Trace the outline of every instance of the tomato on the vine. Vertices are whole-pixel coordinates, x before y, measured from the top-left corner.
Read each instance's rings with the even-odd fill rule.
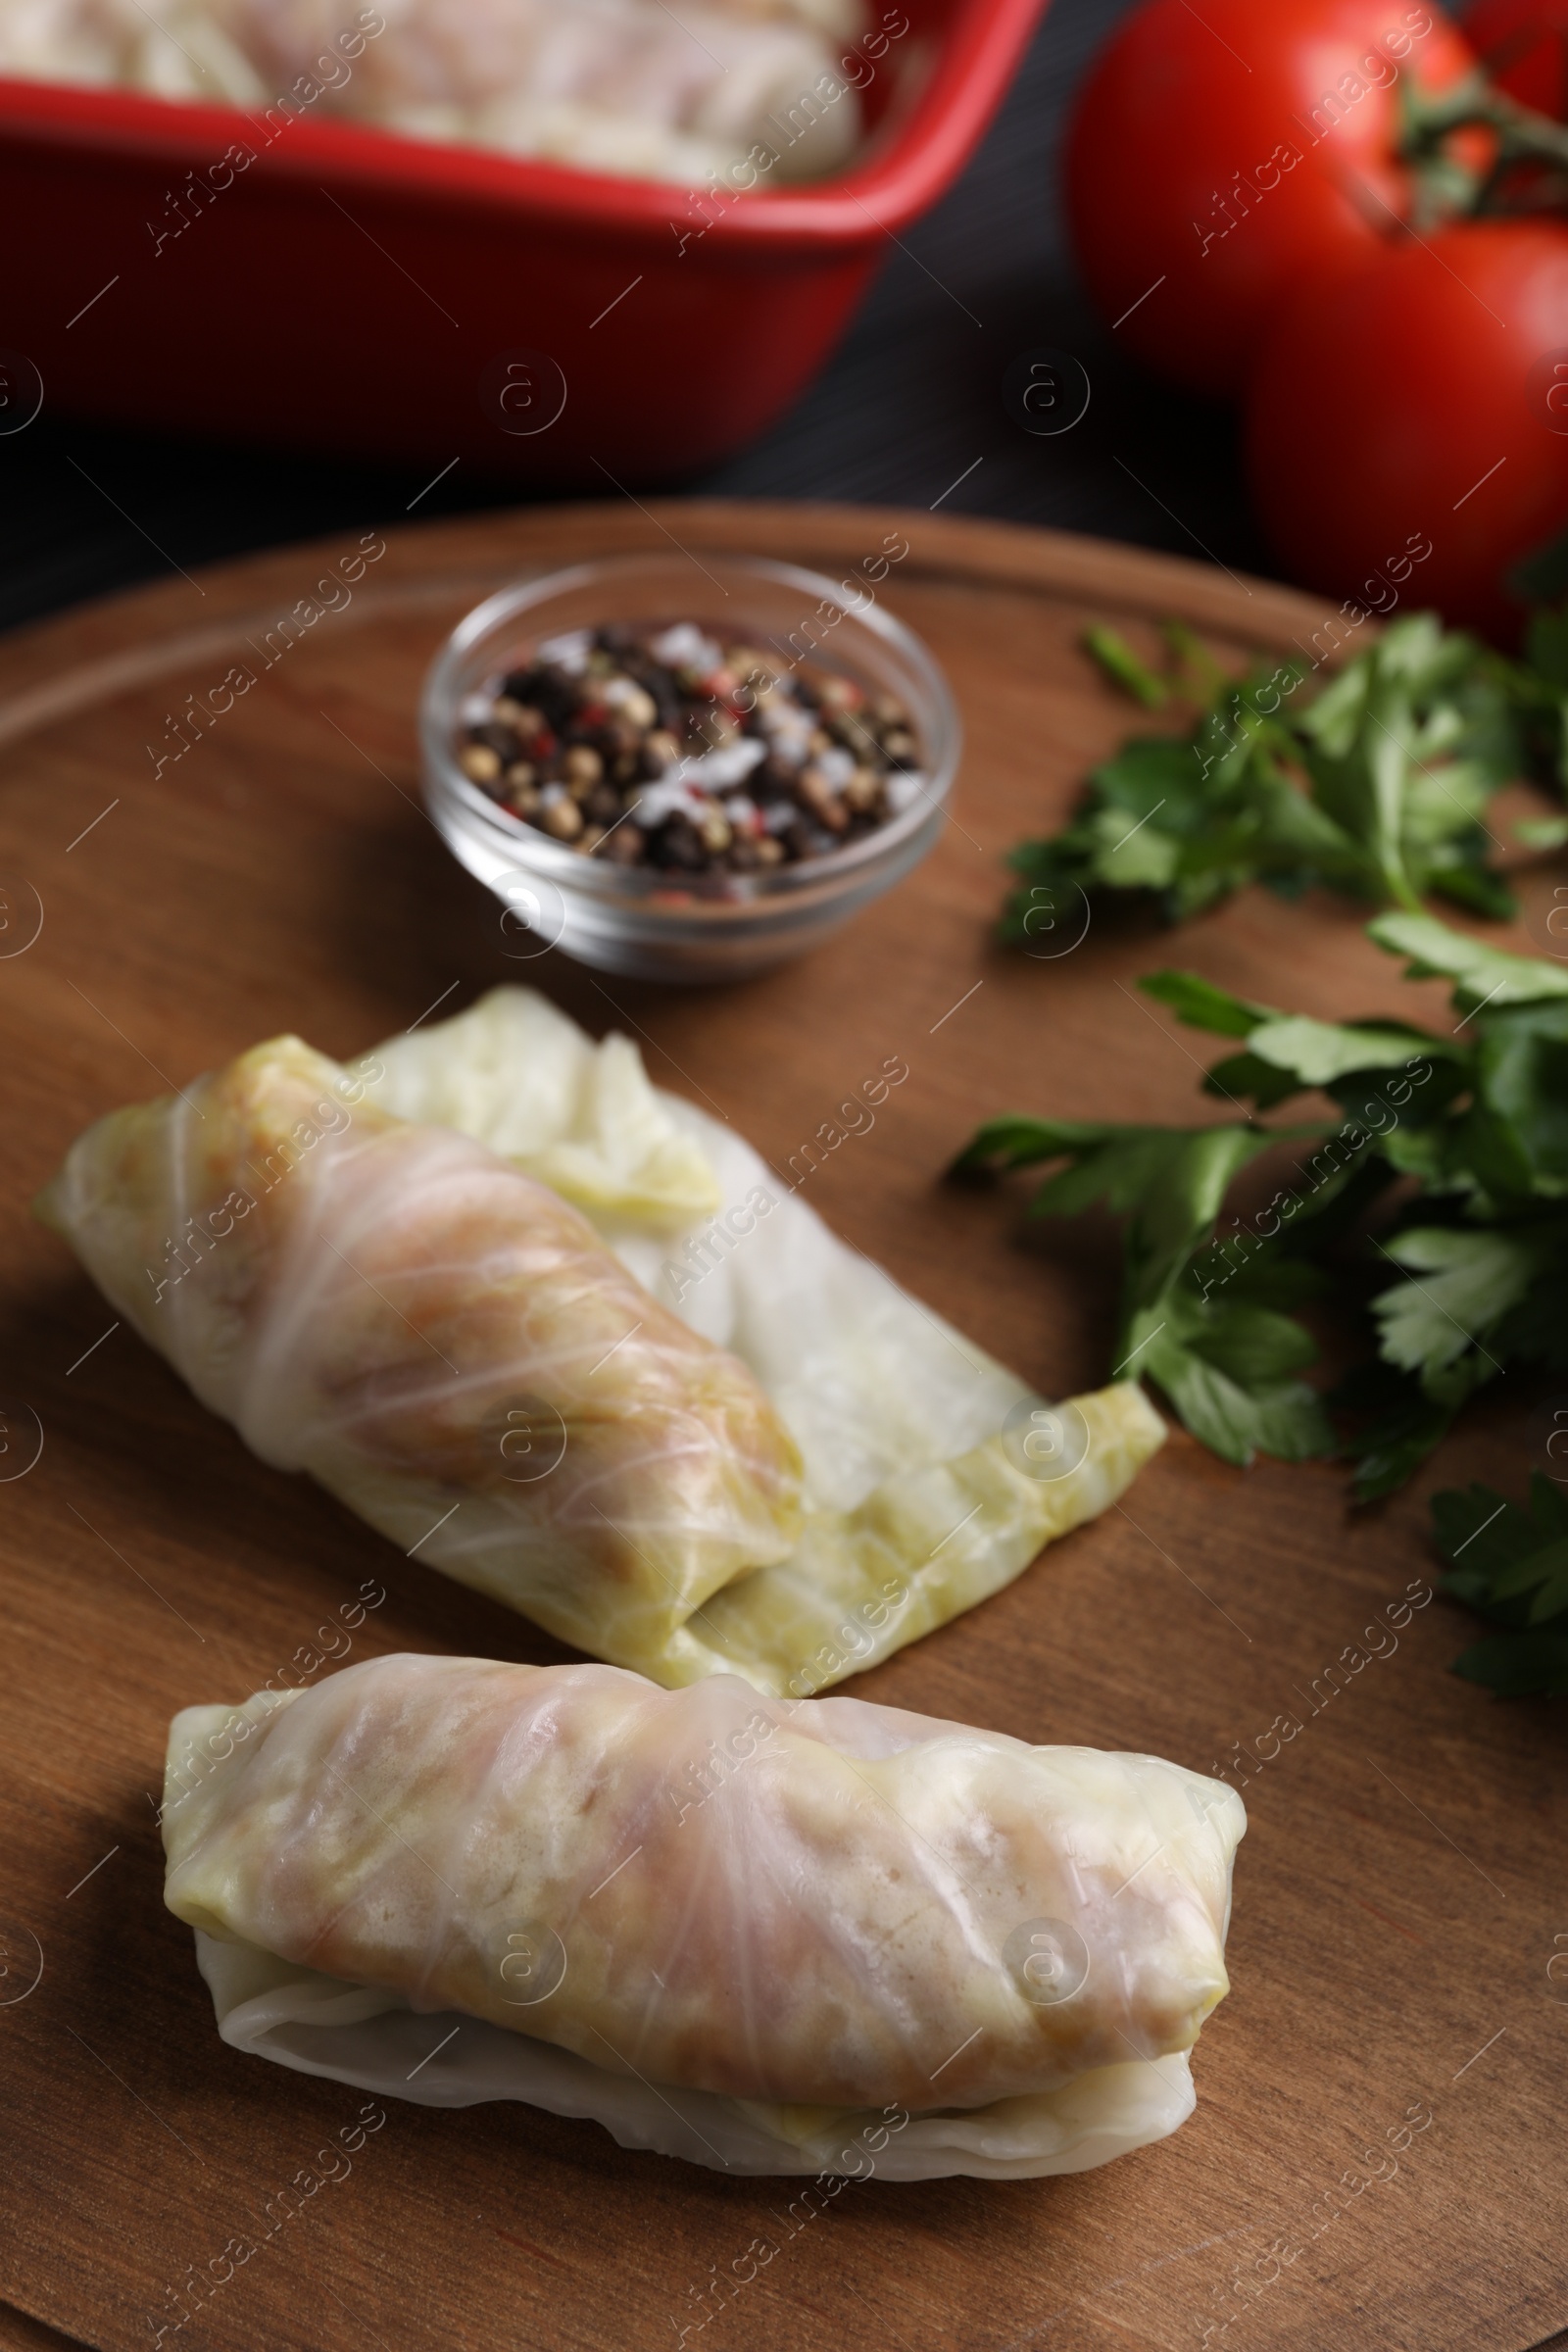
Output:
[[[1475,70],[1475,51],[1437,7],[1390,0],[1149,0],[1129,16],[1101,56],[1080,101],[1068,142],[1067,194],[1076,250],[1091,294],[1123,342],[1162,372],[1201,392],[1239,390],[1251,353],[1281,304],[1308,277],[1366,257],[1409,210],[1413,186],[1398,146],[1403,91],[1444,92]],[[1457,132],[1455,147],[1470,160],[1486,160],[1487,133]]]
[[[1524,609],[1505,584],[1509,568],[1568,528],[1568,222],[1536,218],[1454,222],[1425,240],[1413,235],[1381,241],[1356,267],[1319,279],[1296,297],[1269,334],[1250,380],[1247,411],[1248,462],[1255,507],[1290,577],[1375,610],[1436,605],[1449,620],[1511,641]]]
[[[1481,0],[1466,14],[1463,31],[1497,86],[1524,105],[1558,121],[1568,120],[1568,0]]]

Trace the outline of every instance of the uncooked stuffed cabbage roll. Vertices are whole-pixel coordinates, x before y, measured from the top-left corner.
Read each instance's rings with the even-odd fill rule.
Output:
[[[1026,2175],[1081,2169],[1174,2131],[1194,2105],[1187,2054],[1227,1985],[1223,1950],[1243,1803],[1229,1787],[1153,1757],[1043,1746],[852,1699],[773,1701],[727,1674],[673,1692],[618,1669],[393,1654],[347,1669],[307,1691],[187,1709],[172,1725],[163,1821],[169,1908],[193,1927],[225,2039],[295,2068],[443,2106],[505,2096],[602,2122],[619,2140],[741,2172]]]
[[[455,1021],[385,1046],[353,1075],[290,1038],[258,1048],[182,1095],[112,1114],[81,1136],[40,1204],[120,1311],[270,1463],[308,1471],[407,1551],[518,1609],[578,1647],[674,1686],[728,1669],[769,1691],[805,1696],[871,1663],[1010,1582],[1046,1544],[1115,1500],[1165,1433],[1139,1390],[1127,1384],[1054,1409],[846,1247],[720,1123],[654,1091],[624,1038],[593,1044],[541,997],[503,989]]]
[[[800,1528],[798,1450],[751,1372],[652,1300],[567,1201],[466,1136],[401,1121],[365,1101],[344,1071],[291,1038],[257,1048],[184,1096],[111,1115],[76,1144],[45,1210],[71,1236],[108,1297],[268,1462],[310,1473],[406,1549],[451,1564],[578,1646],[629,1658],[657,1655],[703,1601],[737,1573],[788,1554]]]

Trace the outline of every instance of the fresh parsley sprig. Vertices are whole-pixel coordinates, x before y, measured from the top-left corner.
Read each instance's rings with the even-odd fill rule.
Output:
[[[1291,1459],[1336,1450],[1331,1407],[1359,1417],[1341,1449],[1357,1461],[1356,1497],[1365,1500],[1397,1487],[1432,1449],[1467,1397],[1514,1364],[1568,1368],[1568,968],[1491,948],[1422,913],[1397,912],[1375,920],[1370,935],[1416,978],[1448,977],[1459,1025],[1441,1037],[1396,1017],[1334,1025],[1240,999],[1190,973],[1159,972],[1140,984],[1189,1026],[1230,1038],[1238,1049],[1211,1067],[1203,1086],[1243,1114],[1214,1126],[1187,1129],[1003,1117],[983,1125],[955,1165],[960,1170],[1052,1167],[1030,1213],[1072,1216],[1099,1202],[1126,1219],[1123,1292],[1113,1372],[1155,1381],[1185,1425],[1226,1459],[1245,1464],[1260,1451]],[[1363,1367],[1327,1401],[1300,1377],[1318,1350],[1296,1309],[1313,1298],[1356,1309],[1370,1350]],[[1266,1208],[1221,1222],[1237,1179],[1265,1152],[1290,1150],[1289,1170]],[[1329,1095],[1341,1121],[1286,1128],[1264,1126],[1257,1115],[1313,1090]]]
[[[1493,794],[1524,774],[1560,784],[1568,775],[1568,617],[1544,611],[1533,622],[1527,662],[1513,664],[1463,633],[1445,631],[1435,614],[1413,614],[1391,624],[1369,648],[1312,691],[1304,660],[1262,665],[1239,681],[1226,678],[1187,632],[1168,626],[1174,665],[1163,675],[1150,669],[1112,630],[1091,630],[1084,642],[1108,677],[1147,707],[1196,703],[1199,714],[1183,732],[1135,738],[1092,774],[1071,822],[1052,837],[1021,843],[1007,860],[1022,882],[1006,901],[1002,935],[1025,948],[1084,895],[1152,894],[1170,922],[1184,920],[1254,881],[1292,898],[1313,884],[1414,911],[1433,892],[1488,916],[1512,912],[1512,895],[1487,862],[1492,840],[1482,819]],[[1568,836],[1568,820],[1543,819],[1523,835],[1539,848]]]
[[[1225,1199],[1237,1174],[1277,1142],[1280,1133],[1242,1123],[1191,1129],[1117,1126],[1010,1117],[983,1125],[956,1165],[962,1171],[1065,1162],[1037,1192],[1029,1212],[1036,1217],[1075,1215],[1099,1202],[1127,1218],[1122,1304],[1113,1373],[1157,1382],[1187,1426],[1226,1459],[1246,1463],[1259,1450],[1296,1460],[1332,1449],[1333,1435],[1317,1394],[1295,1376],[1317,1352],[1314,1342],[1288,1310],[1319,1287],[1318,1277],[1293,1248],[1201,1277],[1198,1263],[1210,1253]],[[1293,1136],[1319,1135],[1316,1128],[1284,1131]]]

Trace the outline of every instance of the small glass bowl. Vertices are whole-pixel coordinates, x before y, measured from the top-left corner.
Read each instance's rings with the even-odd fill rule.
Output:
[[[933,846],[943,823],[962,739],[956,709],[940,667],[921,641],[881,608],[870,583],[843,582],[767,559],[703,551],[700,558],[671,553],[600,558],[507,588],[480,604],[453,632],[425,679],[420,721],[425,796],[430,814],[456,858],[502,900],[508,952],[523,959],[554,946],[588,965],[623,974],[678,982],[711,983],[746,976],[810,949],[909,872]],[[679,875],[664,869],[622,866],[572,852],[498,805],[458,767],[464,701],[516,664],[535,645],[576,628],[688,620],[797,662],[804,641],[812,669],[843,672],[868,692],[894,695],[907,710],[919,749],[923,788],[907,808],[846,848],[760,872]]]

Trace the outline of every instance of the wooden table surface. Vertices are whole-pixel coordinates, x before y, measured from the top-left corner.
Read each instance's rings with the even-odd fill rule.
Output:
[[[1076,647],[1086,617],[1129,627],[1179,611],[1227,657],[1306,636],[1320,615],[1301,598],[1170,561],[994,524],[851,510],[616,506],[452,521],[396,535],[354,592],[155,777],[175,715],[356,542],[288,550],[69,616],[0,646],[0,858],[15,947],[0,958],[0,1393],[12,1472],[0,1489],[0,1605],[9,1691],[0,1726],[0,2074],[4,2086],[0,2344],[246,2347],[673,2348],[715,2276],[744,2273],[754,2239],[777,2249],[687,2343],[709,2352],[1100,2352],[1117,2346],[1524,2352],[1568,2324],[1567,2014],[1546,1965],[1568,1942],[1564,1719],[1544,1703],[1498,1704],[1446,1672],[1470,1622],[1441,1599],[1425,1604],[1250,1783],[1229,1952],[1234,1986],[1197,2051],[1198,2114],[1174,2139],[1084,2177],[1038,2182],[853,2186],[792,2235],[782,2190],[618,2150],[598,2129],[509,2106],[441,2113],[394,2103],[352,2166],[223,2284],[224,2249],[361,2105],[360,2094],[240,2057],[219,2042],[186,1930],[164,1912],[154,1805],[168,1716],[180,1704],[248,1694],[367,1577],[387,1588],[353,1654],[416,1647],[549,1660],[566,1654],[516,1617],[403,1558],[311,1485],[263,1467],[122,1328],[27,1204],[81,1125],[287,1028],[341,1055],[507,977],[541,984],[587,1026],[636,1035],[657,1082],[711,1101],[778,1163],[889,1054],[911,1078],[810,1182],[829,1222],[1048,1394],[1102,1379],[1112,1331],[1114,1242],[1101,1224],[1022,1233],[1023,1187],[956,1190],[941,1171],[980,1117],[1004,1108],[1199,1122],[1204,1045],[1130,991],[1138,973],[1176,960],[1249,996],[1337,1018],[1409,999],[1348,906],[1249,895],[1174,939],[1144,923],[1098,924],[1070,956],[1034,961],[993,944],[1002,851],[1065,811],[1081,774],[1129,725]],[[950,668],[970,743],[945,838],[919,873],[808,960],[724,992],[685,994],[506,957],[496,905],[450,860],[419,808],[413,719],[421,669],[447,627],[491,583],[525,566],[618,545],[751,545],[839,571],[900,527],[912,543],[886,595]],[[1425,1538],[1430,1489],[1478,1474],[1519,1490],[1529,1465],[1524,1409],[1493,1400],[1410,1492],[1355,1514],[1335,1466],[1227,1468],[1178,1432],[1125,1500],[986,1605],[849,1688],[1031,1739],[1154,1750],[1204,1771],[1265,1729],[1434,1566]],[[1550,877],[1525,888],[1539,947]]]

